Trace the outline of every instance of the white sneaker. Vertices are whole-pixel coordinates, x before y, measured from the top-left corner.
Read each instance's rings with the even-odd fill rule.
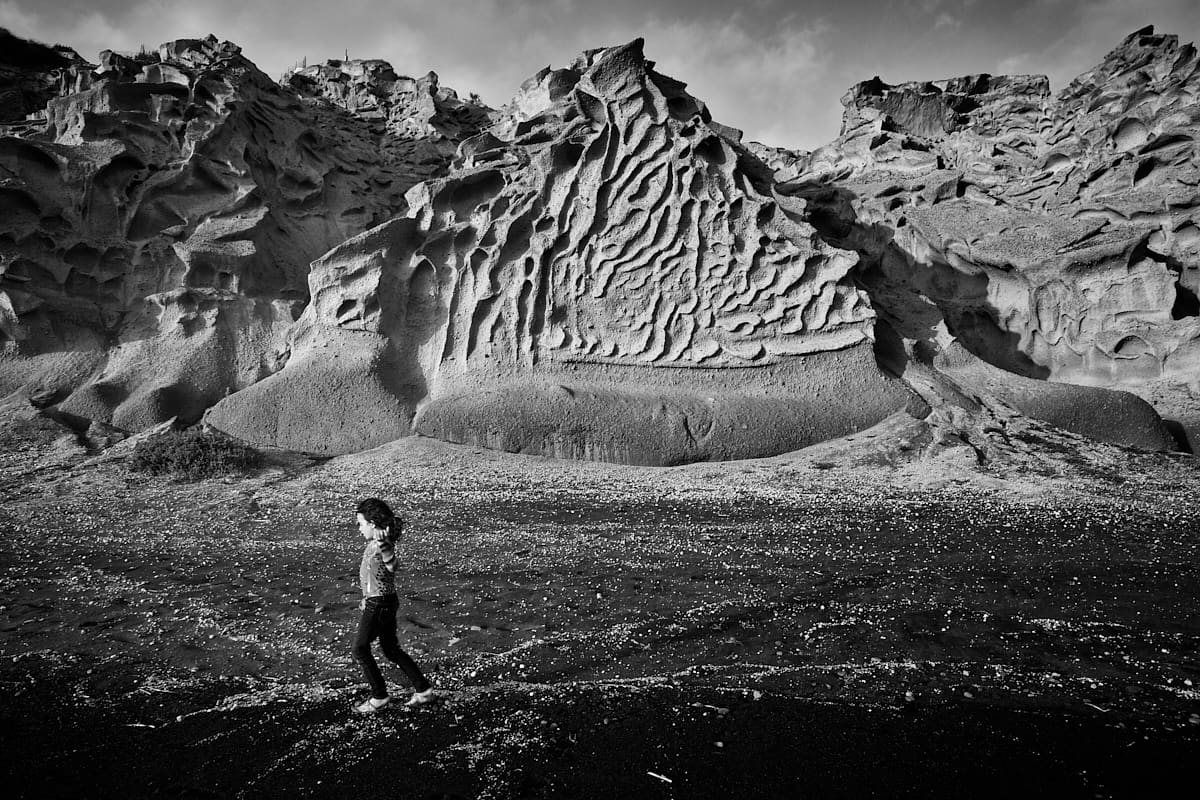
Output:
[[[405,707],[410,708],[426,704],[435,700],[434,689],[431,687],[421,692],[414,692],[405,704]]]
[[[381,699],[374,698],[370,698],[364,702],[354,707],[354,711],[358,713],[365,714],[375,713],[389,704],[390,698],[386,697]]]

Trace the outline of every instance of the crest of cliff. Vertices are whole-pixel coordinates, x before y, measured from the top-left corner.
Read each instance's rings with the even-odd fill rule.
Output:
[[[392,168],[407,172],[413,183],[436,176],[445,171],[461,141],[492,125],[492,111],[476,99],[461,100],[453,89],[441,86],[438,75],[432,71],[419,78],[398,75],[387,61],[374,59],[349,61],[330,60],[324,64],[293,69],[281,81],[307,100],[322,100],[367,122],[382,158]]]
[[[59,45],[49,46],[19,38],[6,29],[0,27],[0,125],[22,125],[27,117],[45,108],[50,99],[72,90],[94,67],[83,59],[72,49]]]

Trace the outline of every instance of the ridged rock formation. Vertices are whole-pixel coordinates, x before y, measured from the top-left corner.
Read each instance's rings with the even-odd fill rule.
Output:
[[[246,60],[235,45],[210,38],[166,43],[156,52],[127,57],[105,51],[99,69],[73,84],[60,82],[61,95],[47,102],[44,130],[9,127],[0,147],[0,393],[18,392],[56,407],[67,419],[96,420],[139,430],[175,415],[194,421],[216,401],[276,371],[287,331],[307,305],[309,263],[337,244],[398,212],[408,187],[446,168],[453,146],[440,141],[424,148],[419,129],[399,136],[343,109],[278,85]],[[303,80],[311,96],[323,95],[319,77]],[[420,163],[404,160],[408,152],[417,153]]]
[[[874,78],[850,90],[838,140],[809,154],[748,143],[643,56],[641,42],[586,52],[568,67],[537,72],[506,107],[493,111],[440,85],[435,74],[406,78],[381,61],[335,61],[291,71],[276,85],[226,42],[184,39],[132,58],[105,51],[95,69],[52,47],[33,51],[37,65],[0,71],[0,91],[22,103],[0,135],[0,397],[50,407],[66,419],[140,430],[173,416],[205,422],[254,443],[328,454],[351,452],[412,433],[521,452],[659,465],[775,454],[856,431],[898,414],[895,430],[924,426],[924,450],[987,460],[1030,445],[1010,438],[1006,423],[1024,415],[1100,440],[1153,449],[1200,447],[1200,214],[1197,210],[1200,62],[1194,48],[1145,28],[1055,96],[1043,77],[982,75],[895,86]]]
[[[778,453],[870,425],[903,406],[909,393],[874,365],[871,304],[848,278],[856,257],[826,245],[804,220],[804,202],[776,196],[766,168],[737,142],[738,132],[712,122],[704,106],[644,60],[640,42],[588,53],[565,70],[544,70],[528,82],[492,131],[464,142],[453,175],[416,186],[408,194],[408,213],[339,246],[313,266],[311,304],[293,331],[292,357],[283,371],[216,405],[206,420],[231,433],[298,449],[337,453],[393,438],[397,414],[425,435],[524,452],[658,464]],[[368,400],[370,412],[349,415],[317,398],[332,382],[367,400],[389,386],[399,402],[393,410]]]
[[[1152,402],[1173,423],[1179,444],[1200,443],[1200,205],[1197,139],[1200,134],[1200,65],[1195,48],[1147,28],[1131,35],[1099,65],[1053,96],[1041,77],[975,75],[951,80],[890,86],[877,79],[857,85],[844,98],[843,132],[835,142],[776,172],[788,191],[814,204],[813,219],[832,244],[857,250],[864,260],[859,279],[882,316],[923,359],[965,379],[969,357],[944,354],[935,329],[985,363],[1040,381],[1018,391],[990,381],[993,392],[1029,413],[1069,427],[1071,417],[1095,417],[1081,428],[1091,435],[1106,428],[1110,439],[1148,447],[1160,438],[1146,422],[1146,414],[1112,415],[1111,398],[1064,386],[1071,384],[1126,390]]]

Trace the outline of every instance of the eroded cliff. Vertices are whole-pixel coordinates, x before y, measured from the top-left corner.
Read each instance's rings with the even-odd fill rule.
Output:
[[[951,80],[891,86],[877,79],[857,85],[842,99],[846,109],[840,137],[779,174],[787,191],[813,203],[815,221],[831,243],[856,250],[864,261],[858,278],[882,316],[921,359],[967,381],[991,366],[1032,380],[986,381],[992,392],[1030,412],[1060,424],[1112,399],[1067,385],[1129,391],[1153,403],[1173,423],[1180,446],[1200,444],[1200,232],[1196,142],[1200,129],[1200,72],[1195,48],[1149,28],[1131,34],[1097,66],[1054,95],[1043,77],[974,75]],[[1091,435],[1104,428],[1118,441],[1148,446],[1144,415],[1123,416],[1108,409],[1083,428]]]
[[[412,433],[521,452],[655,464],[778,454],[908,414],[916,453],[960,452],[982,461],[1023,446],[1006,423],[1023,414],[1093,438],[1151,449],[1194,448],[1200,428],[1200,242],[1195,159],[1200,83],[1196,50],[1145,28],[1057,95],[1041,77],[982,75],[894,86],[876,78],[848,91],[842,133],[811,154],[748,143],[643,55],[641,41],[586,52],[565,68],[540,70],[498,111],[442,87],[434,73],[411,79],[380,60],[328,62],[269,80],[227,42],[184,39],[132,58],[104,52],[99,67],[59,65],[23,83],[54,95],[44,110],[6,128],[0,149],[0,392],[82,423],[95,420],[135,431],[172,416],[205,422],[254,443],[328,454],[352,452]]]
[[[848,277],[856,257],[826,245],[806,221],[804,202],[775,195],[768,171],[676,81],[652,70],[639,42],[590,52],[563,70],[544,70],[529,81],[492,130],[464,142],[452,175],[410,189],[406,214],[343,244],[313,265],[312,302],[293,331],[292,359],[279,374],[216,405],[207,420],[239,436],[248,436],[333,381],[358,386],[364,400],[390,384],[400,406],[368,419],[308,401],[303,423],[276,429],[274,444],[302,449],[364,447],[395,435],[396,410],[422,434],[523,452],[657,464],[763,455],[792,449],[872,424],[905,404],[908,394],[873,363],[871,304]]]
[[[287,330],[307,305],[309,263],[335,245],[398,212],[407,188],[445,168],[454,144],[424,142],[420,130],[398,134],[322,99],[322,81],[306,80],[306,94],[276,84],[242,56],[237,46],[212,39],[168,42],[156,52],[127,57],[105,51],[99,68],[49,101],[45,110],[0,140],[0,338],[0,391],[28,394],[71,419],[98,420],[135,431],[174,415],[195,421],[213,402],[278,370]]]

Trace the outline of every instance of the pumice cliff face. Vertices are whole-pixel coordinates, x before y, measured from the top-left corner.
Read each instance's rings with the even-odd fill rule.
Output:
[[[263,409],[294,402],[297,387],[324,384],[329,360],[314,353],[334,347],[339,358],[371,365],[362,385],[400,384],[401,413],[424,435],[526,452],[657,464],[777,453],[872,424],[903,405],[907,392],[876,369],[871,348],[873,313],[867,298],[847,277],[857,257],[825,244],[806,221],[803,201],[776,196],[766,167],[739,144],[740,133],[712,122],[704,106],[644,59],[641,42],[587,53],[566,69],[541,72],[527,83],[493,129],[463,143],[452,175],[417,185],[407,194],[407,213],[334,249],[313,266],[311,303],[294,330],[293,362],[254,390],[230,397],[210,412],[210,422],[241,436],[258,427]],[[311,423],[280,443],[308,450],[337,437],[345,422],[322,414],[333,433]]]
[[[275,371],[286,332],[307,304],[309,263],[335,245],[397,212],[409,187],[445,168],[455,147],[409,131],[403,141],[324,98],[320,79],[305,81],[306,94],[277,84],[242,56],[237,46],[211,38],[165,43],[158,51],[127,57],[105,51],[99,67],[59,81],[60,94],[0,142],[0,391],[22,393],[54,405],[67,419],[96,420],[136,430],[176,415],[194,421],[213,403]]]
[[[1067,391],[1069,385],[1129,391],[1154,404],[1175,426],[1175,436],[1184,447],[1200,445],[1200,251],[1197,146],[1200,130],[1200,60],[1194,47],[1147,28],[1130,35],[1099,64],[1054,95],[1043,77],[975,75],[944,81],[889,85],[878,79],[858,84],[842,99],[846,108],[839,138],[777,174],[786,192],[807,199],[828,242],[856,250],[863,260],[858,279],[883,318],[911,344],[925,343],[949,371],[1003,369],[1010,377],[987,381],[1000,396],[1037,415],[1089,434],[1116,437],[1128,421],[1126,444],[1152,445],[1139,414],[1131,419],[1106,409],[1113,396]],[[941,348],[926,319],[931,311],[945,330]],[[1030,398],[1051,391],[1072,399],[1054,404]]]
[[[76,64],[21,84],[56,90],[44,110],[4,129],[0,151],[0,385],[10,403],[35,403],[81,424],[93,419],[133,431],[174,416],[206,423],[254,443],[325,454],[352,453],[411,433],[519,452],[657,465],[776,454],[847,434],[890,418],[912,444],[894,449],[896,459],[951,453],[975,464],[1024,446],[1013,433],[1030,418],[1103,441],[1154,449],[1194,446],[1200,428],[1195,171],[1197,60],[1194,49],[1144,29],[1057,95],[1040,76],[975,76],[894,86],[877,78],[850,89],[840,137],[810,154],[750,144],[644,57],[642,41],[585,52],[567,67],[541,69],[499,110],[460,97],[431,74],[406,78],[382,60],[336,61],[293,69],[276,84],[226,42],[183,39],[134,58],[105,53],[95,71]]]

